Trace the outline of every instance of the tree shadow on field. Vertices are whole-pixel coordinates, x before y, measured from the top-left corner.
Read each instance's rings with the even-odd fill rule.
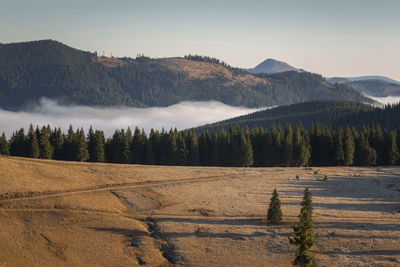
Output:
[[[158,222],[162,222],[185,223],[202,224],[219,225],[227,225],[231,226],[236,225],[241,225],[246,226],[244,225],[259,226],[265,226],[266,224],[264,220],[260,218],[239,218],[217,219],[210,216],[211,217],[201,218],[189,218],[173,217],[157,218],[156,221]]]
[[[303,188],[309,188],[314,198],[313,206],[317,208],[346,210],[365,211],[400,212],[400,177],[396,175],[378,174],[374,177],[328,177],[327,181],[319,180],[301,180],[294,182],[297,186],[298,190],[281,190],[279,193],[284,196],[289,196],[302,198]],[[340,198],[339,201],[331,203],[318,203],[318,198]],[[293,203],[284,203],[284,205],[296,205]],[[352,199],[358,202],[352,204]]]
[[[317,229],[333,229],[354,230],[365,230],[386,231],[394,232],[396,231],[400,231],[400,224],[378,224],[374,223],[354,222],[338,222],[334,221],[336,222],[314,222],[314,228]]]
[[[157,224],[162,223],[173,223],[194,224],[188,229],[197,229],[192,231],[173,232],[161,231],[160,234],[164,238],[169,239],[173,239],[189,237],[206,238],[224,238],[234,240],[246,240],[251,238],[271,236],[272,237],[281,236],[287,238],[290,233],[285,233],[275,232],[276,228],[285,228],[290,227],[290,223],[284,222],[277,224],[267,224],[264,220],[257,218],[252,219],[250,218],[230,219],[202,218],[191,218],[169,217],[165,217],[161,218],[152,218]],[[250,226],[250,229],[254,229],[252,233],[240,233],[241,228],[235,228],[234,232],[223,231],[221,232],[215,232],[208,227],[213,225],[224,226],[244,226],[242,227]]]
[[[365,212],[371,211],[386,212],[391,213],[396,212],[400,212],[400,202],[380,203],[368,203],[368,201],[365,201],[365,203],[319,203],[314,202],[313,204],[313,208],[330,209],[336,210],[357,211],[367,211]],[[285,202],[284,205],[287,206],[299,206],[299,203],[295,202]]]
[[[128,236],[133,237],[138,237],[149,236],[149,234],[148,232],[137,230],[124,228],[108,227],[110,228],[104,227],[105,228],[99,227],[88,227],[88,229],[89,229],[101,232],[108,232],[116,234]]]
[[[400,250],[366,250],[364,251],[345,251],[347,252],[340,251],[342,252],[334,251],[325,251],[320,254],[332,255],[336,255],[341,254],[341,255],[366,256],[399,256],[400,254]]]
[[[235,240],[245,240],[250,238],[257,237],[272,236],[272,234],[261,232],[256,231],[250,234],[232,233],[216,233],[206,232],[196,233],[196,231],[192,232],[163,232],[162,234],[165,238],[172,239],[189,237],[206,238],[221,238]]]
[[[372,177],[328,177],[327,181],[319,180],[300,180],[295,183],[301,188],[305,188],[307,187],[312,190],[313,196],[320,197],[330,197],[353,198],[367,198],[385,201],[400,201],[400,176],[383,174],[377,174],[380,176]],[[293,191],[287,190],[288,193]]]

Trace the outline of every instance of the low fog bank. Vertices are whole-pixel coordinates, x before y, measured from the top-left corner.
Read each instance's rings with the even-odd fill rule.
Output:
[[[55,101],[47,99],[42,99],[39,105],[35,106],[28,112],[24,111],[18,112],[6,111],[0,109],[0,134],[4,131],[9,138],[14,131],[23,127],[27,130],[30,124],[37,125],[45,125],[49,124],[52,128],[61,127],[65,132],[71,123],[74,129],[82,127],[87,131],[91,125],[95,129],[100,129],[104,131],[107,136],[111,136],[116,129],[131,127],[132,129],[137,126],[144,129],[148,133],[151,128],[160,130],[164,127],[167,130],[175,127],[179,130],[215,122],[261,110],[249,108],[229,106],[222,103],[214,101],[208,102],[183,102],[166,107],[139,108],[121,107],[103,107],[73,106],[64,106],[60,105]]]
[[[380,97],[366,96],[368,97],[383,104],[396,104],[400,102],[400,96],[394,96]]]

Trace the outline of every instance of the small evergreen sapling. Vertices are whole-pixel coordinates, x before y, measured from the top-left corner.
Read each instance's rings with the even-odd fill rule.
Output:
[[[275,188],[272,195],[268,211],[267,219],[270,223],[274,223],[281,222],[282,220],[282,213],[281,206],[278,193],[276,189],[277,188]]]

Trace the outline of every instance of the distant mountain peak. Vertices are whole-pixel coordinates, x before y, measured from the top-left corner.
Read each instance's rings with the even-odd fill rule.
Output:
[[[285,62],[277,60],[270,58],[268,58],[254,68],[250,69],[248,69],[249,72],[254,74],[257,73],[276,73],[290,71],[295,71],[302,72],[305,70],[294,68],[296,67],[291,66]]]

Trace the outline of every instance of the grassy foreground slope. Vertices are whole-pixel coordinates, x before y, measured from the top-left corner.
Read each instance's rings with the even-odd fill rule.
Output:
[[[173,167],[63,162],[7,157],[0,157],[0,264],[7,266],[140,266],[290,266],[296,249],[289,244],[288,237],[291,233],[291,223],[296,221],[304,188],[308,186],[313,194],[314,224],[317,243],[313,251],[320,266],[398,266],[400,262],[400,197],[399,168],[229,168],[203,167]],[[275,187],[279,191],[283,212],[283,223],[276,225],[267,224],[264,220],[271,194]]]

